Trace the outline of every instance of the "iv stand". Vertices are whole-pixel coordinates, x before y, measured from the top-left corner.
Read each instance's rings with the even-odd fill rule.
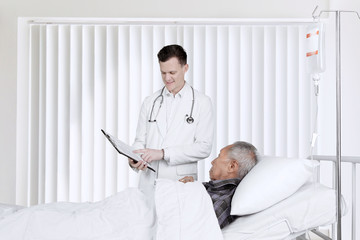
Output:
[[[332,12],[336,14],[336,132],[337,142],[336,157],[337,161],[335,163],[336,168],[335,177],[335,188],[337,195],[336,201],[337,213],[337,240],[341,240],[341,222],[342,224],[341,218],[342,214],[341,213],[341,177],[340,179],[341,173],[341,60],[340,31],[340,27],[341,13],[347,12],[356,13],[359,19],[360,19],[359,13],[355,11],[350,11],[328,10],[321,11],[316,17],[315,13],[318,7],[316,6],[312,14],[312,18],[316,20],[320,18],[321,14],[326,12],[328,13]]]

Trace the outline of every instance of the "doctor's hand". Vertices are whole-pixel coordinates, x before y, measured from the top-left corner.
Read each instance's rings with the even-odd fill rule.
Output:
[[[164,153],[162,149],[158,150],[159,149],[149,149],[145,148],[147,149],[141,149],[133,151],[133,152],[137,154],[141,154],[142,159],[146,162],[149,163],[150,163],[153,161],[162,160],[164,157]]]
[[[139,161],[135,162],[135,161],[129,158],[128,159],[129,165],[133,168],[137,168],[139,170],[145,170],[147,167],[147,163],[144,161]]]

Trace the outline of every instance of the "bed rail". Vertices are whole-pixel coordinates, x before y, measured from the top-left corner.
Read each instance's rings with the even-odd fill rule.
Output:
[[[351,193],[352,197],[351,206],[351,214],[352,212],[351,221],[351,238],[352,240],[356,240],[357,238],[356,227],[356,215],[357,191],[356,184],[357,168],[357,164],[360,164],[360,157],[350,156],[342,156],[341,159],[341,163],[347,163],[351,164],[351,182],[352,186]],[[333,167],[333,171],[336,171],[335,166],[336,160],[337,162],[337,157],[335,156],[319,155],[314,155],[311,159],[322,161],[326,161],[333,162],[332,169]],[[332,239],[336,239],[336,224],[335,222],[332,226]],[[316,230],[313,230],[314,233],[320,237],[324,239],[331,239],[322,237],[323,234],[322,234]],[[319,179],[320,177],[320,171],[319,169],[317,178]],[[333,187],[336,185],[334,177],[333,183]],[[342,193],[338,192],[338,196],[342,195],[340,194]]]
[[[324,234],[320,232],[316,229],[310,231],[312,232],[316,235],[325,240],[331,240],[333,239]]]

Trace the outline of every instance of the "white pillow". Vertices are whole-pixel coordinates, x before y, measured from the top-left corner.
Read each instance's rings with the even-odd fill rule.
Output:
[[[318,161],[302,159],[289,158],[273,157],[265,156],[260,158],[258,164],[248,173],[238,186],[234,194],[231,205],[231,215],[246,215],[255,213],[263,210],[273,205],[295,193],[301,186],[309,180],[313,173],[315,167],[319,165]]]

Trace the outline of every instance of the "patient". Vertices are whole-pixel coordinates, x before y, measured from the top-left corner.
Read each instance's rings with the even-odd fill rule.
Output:
[[[221,229],[222,228],[234,221],[237,217],[230,215],[231,207],[231,201],[237,187],[240,182],[255,165],[257,162],[257,149],[252,144],[242,141],[238,141],[223,148],[217,158],[211,162],[212,166],[209,172],[211,181],[203,183],[213,202],[214,208]],[[179,180],[184,183],[195,181],[192,177],[187,176]]]

